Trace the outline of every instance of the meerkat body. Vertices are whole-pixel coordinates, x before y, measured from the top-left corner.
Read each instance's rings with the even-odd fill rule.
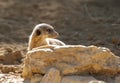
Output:
[[[59,36],[59,35],[54,29],[51,25],[44,23],[36,25],[31,34],[29,38],[29,41],[28,50],[32,50],[34,48],[49,45],[47,46],[52,45],[57,45],[61,46],[65,45],[63,42],[57,39],[53,39],[55,38]]]

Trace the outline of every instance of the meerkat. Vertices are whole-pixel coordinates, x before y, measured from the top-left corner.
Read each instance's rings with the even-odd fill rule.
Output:
[[[54,27],[53,27],[50,25],[45,23],[41,23],[41,24],[36,25],[31,34],[29,38],[28,51],[33,49],[33,48],[45,46],[54,45],[63,46],[66,44],[61,41],[57,39],[54,38],[56,38],[60,35],[55,31]]]

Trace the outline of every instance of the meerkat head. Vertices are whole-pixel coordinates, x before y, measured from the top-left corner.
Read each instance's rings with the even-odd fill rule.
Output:
[[[59,35],[54,29],[51,25],[45,23],[41,23],[41,24],[36,25],[33,31],[33,35],[37,37],[41,37],[41,36],[45,38],[55,38],[59,36]]]
[[[50,39],[58,37],[59,35],[54,29],[51,25],[45,23],[41,23],[41,24],[36,25],[31,34],[29,38],[28,49],[28,50],[32,50],[30,49],[37,47],[44,45],[47,45],[48,43],[47,38]]]

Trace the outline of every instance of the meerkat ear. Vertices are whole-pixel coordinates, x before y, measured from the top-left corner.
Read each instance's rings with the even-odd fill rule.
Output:
[[[41,33],[41,31],[40,30],[36,30],[36,34],[38,37]]]

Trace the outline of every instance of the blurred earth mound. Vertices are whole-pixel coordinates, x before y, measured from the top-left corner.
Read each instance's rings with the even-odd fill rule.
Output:
[[[120,32],[120,9],[119,0],[69,0],[21,0],[0,0],[0,42],[9,43],[21,43],[23,44],[28,42],[28,39],[31,32],[35,25],[43,22],[48,23],[55,27],[55,28],[60,34],[60,35],[59,39],[63,41],[67,44],[76,44],[89,45],[93,44],[99,46],[104,46],[110,48],[113,52],[119,56],[120,51],[120,36],[119,38]]]

